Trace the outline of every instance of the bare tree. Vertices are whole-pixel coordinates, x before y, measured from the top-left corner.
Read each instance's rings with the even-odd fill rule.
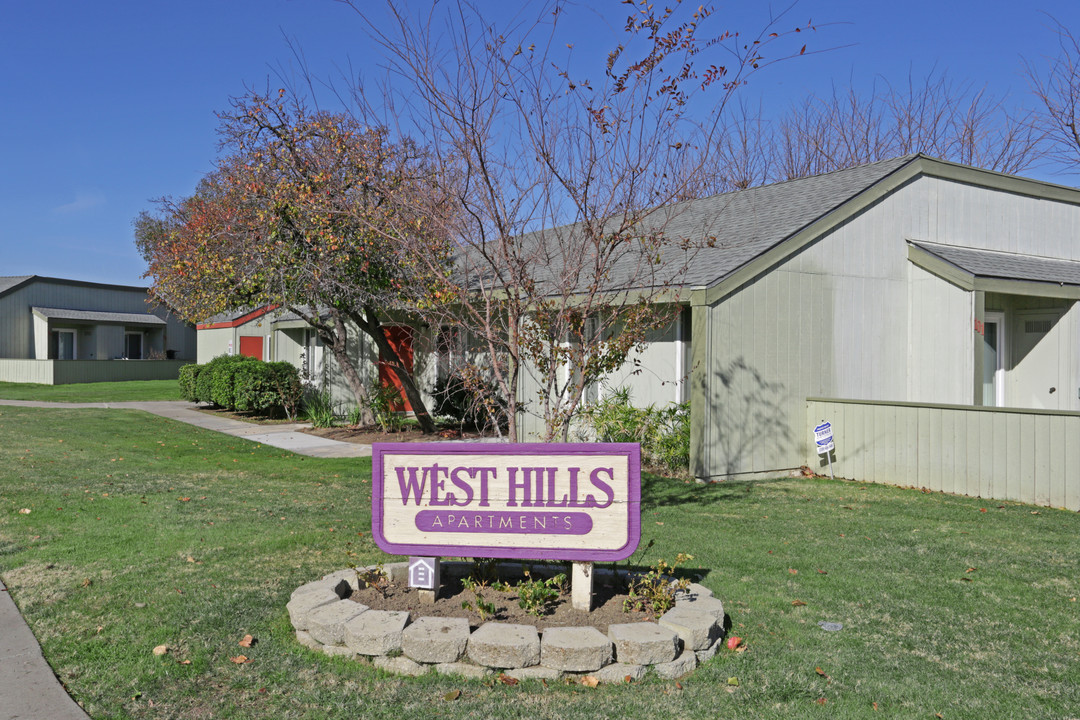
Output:
[[[1065,26],[1058,22],[1056,29],[1058,37],[1058,54],[1048,59],[1045,73],[1030,62],[1025,63],[1031,88],[1041,107],[1035,118],[1039,126],[1046,134],[1049,142],[1048,154],[1050,158],[1075,172],[1080,160],[1080,40]]]
[[[735,116],[724,140],[744,133],[754,139],[745,146],[766,155],[756,161],[758,167],[767,168],[759,184],[800,178],[903,155],[919,153],[1007,173],[1025,171],[1043,157],[1043,131],[1030,112],[1012,108],[1005,100],[993,97],[984,90],[954,83],[944,74],[932,72],[919,81],[910,76],[904,85],[876,84],[867,92],[860,92],[852,85],[834,88],[828,97],[809,95],[794,103],[787,112],[770,122],[760,114]],[[720,178],[730,172],[730,161],[717,164],[711,174]],[[716,158],[730,159],[720,152]]]
[[[701,170],[709,164],[720,129],[721,110],[750,73],[778,58],[765,56],[766,47],[805,29],[781,33],[771,26],[751,39],[726,30],[705,30],[717,21],[707,7],[685,12],[678,2],[662,12],[647,2],[630,2],[624,42],[613,47],[604,66],[589,74],[578,69],[573,48],[561,39],[570,3],[546,2],[535,20],[495,28],[472,5],[457,1],[415,18],[395,2],[387,5],[392,27],[370,21],[360,4],[351,2],[386,55],[391,77],[377,100],[400,120],[421,131],[448,175],[442,187],[452,188],[455,212],[445,214],[446,232],[461,247],[453,272],[442,275],[441,303],[422,308],[432,324],[456,326],[474,338],[484,361],[473,372],[490,379],[504,402],[511,436],[516,436],[519,414],[527,411],[543,419],[546,439],[565,437],[589,385],[621,365],[633,349],[643,346],[648,331],[670,322],[679,301],[678,283],[696,249],[713,241],[705,226],[673,236],[668,230],[679,211],[677,201],[699,194]],[[358,89],[359,104],[374,110],[364,87]],[[799,40],[788,56],[806,51]]]

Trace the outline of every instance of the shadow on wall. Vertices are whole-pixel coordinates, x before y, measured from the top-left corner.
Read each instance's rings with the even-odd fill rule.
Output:
[[[794,436],[788,421],[788,414],[781,401],[784,389],[781,383],[769,382],[740,356],[713,376],[709,396],[708,423],[706,439],[706,468],[708,476],[719,476],[772,469],[768,467],[754,467],[753,460],[755,453],[764,450],[777,458],[793,446]]]

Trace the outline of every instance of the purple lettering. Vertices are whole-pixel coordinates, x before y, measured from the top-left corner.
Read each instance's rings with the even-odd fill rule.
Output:
[[[454,504],[454,496],[451,494],[444,498],[440,499],[439,494],[443,489],[445,482],[439,478],[440,474],[447,475],[449,468],[440,466],[436,463],[429,468],[425,468],[424,472],[430,482],[429,487],[429,505],[434,506],[444,506]]]
[[[508,470],[508,483],[509,497],[506,505],[509,507],[518,507],[517,495],[517,491],[520,490],[524,496],[521,504],[527,507],[531,505],[531,491],[529,474],[529,468],[524,468],[510,467]],[[522,479],[518,481],[517,477],[519,469],[521,471]]]
[[[395,467],[401,494],[402,504],[407,505],[411,496],[415,495],[415,504],[419,505],[424,491],[426,476],[426,472],[422,475],[420,480],[417,479],[417,472],[419,468],[413,467],[405,468],[399,467]],[[408,472],[408,479],[405,478],[405,472],[406,468]]]
[[[448,499],[453,499],[456,506],[466,506],[470,504],[474,496],[474,492],[471,485],[465,480],[459,477],[459,473],[466,472],[471,480],[475,473],[475,468],[457,467],[452,470],[450,474],[450,479],[454,486],[462,490],[465,495],[462,501],[457,501],[454,495],[448,496]]]
[[[604,508],[608,507],[613,503],[614,497],[614,492],[610,486],[598,477],[600,473],[606,473],[609,481],[614,481],[614,472],[612,468],[595,468],[590,475],[590,481],[594,487],[606,495],[606,502],[602,503],[598,503],[592,494],[586,495],[586,506],[591,507]]]
[[[485,515],[474,515],[471,524],[468,516],[443,510],[421,510],[414,518],[416,528],[423,532],[435,531],[449,533],[496,533],[554,535],[585,535],[592,531],[593,525],[593,518],[585,512],[575,512],[562,515],[543,513],[496,512]]]

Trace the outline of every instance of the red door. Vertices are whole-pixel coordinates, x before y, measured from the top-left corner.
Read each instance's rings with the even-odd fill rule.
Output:
[[[263,360],[263,338],[260,336],[243,336],[239,338],[239,349],[240,355],[251,357],[259,360]]]
[[[412,328],[405,326],[392,326],[382,328],[391,347],[411,375],[413,369]],[[380,384],[384,387],[392,386],[397,388],[400,400],[392,409],[396,411],[412,411],[411,406],[404,394],[401,383],[395,372],[386,363],[386,359],[381,356],[379,366],[379,374]]]

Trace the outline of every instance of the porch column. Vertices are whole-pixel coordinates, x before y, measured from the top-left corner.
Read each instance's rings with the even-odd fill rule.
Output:
[[[709,421],[708,402],[708,357],[711,339],[709,332],[709,306],[705,304],[705,291],[693,291],[691,297],[691,365],[689,369],[690,429],[690,471],[695,478],[702,479],[707,477],[705,450],[706,425]]]
[[[984,362],[985,312],[985,292],[976,290],[973,294],[973,347],[974,351],[973,376],[973,406],[985,406],[983,395]]]

